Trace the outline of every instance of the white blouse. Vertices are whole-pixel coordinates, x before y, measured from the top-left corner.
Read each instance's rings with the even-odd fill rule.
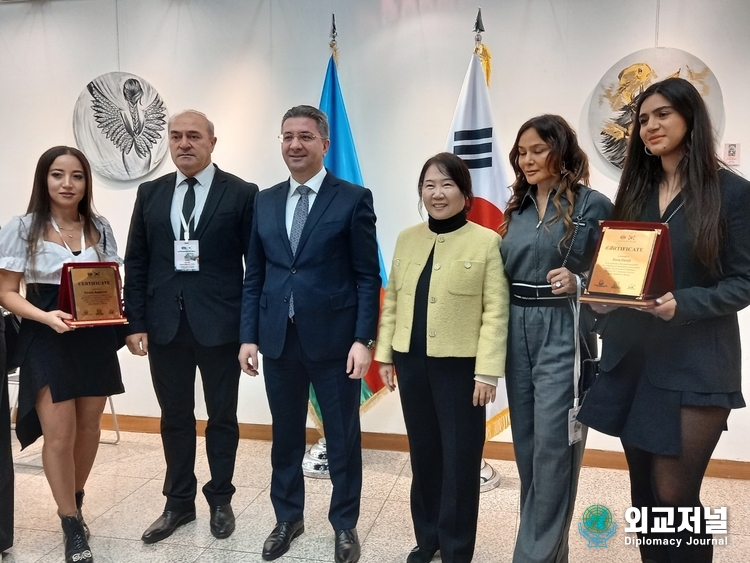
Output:
[[[111,226],[104,217],[94,217],[93,222],[100,235],[97,245],[99,256],[94,246],[86,247],[77,257],[67,248],[56,243],[42,240],[38,246],[33,272],[26,268],[29,260],[28,251],[28,233],[32,219],[32,214],[14,217],[4,228],[0,229],[0,269],[15,272],[23,272],[25,284],[37,283],[60,284],[63,263],[74,262],[86,262],[109,261],[123,264],[122,260],[117,254],[117,246]]]

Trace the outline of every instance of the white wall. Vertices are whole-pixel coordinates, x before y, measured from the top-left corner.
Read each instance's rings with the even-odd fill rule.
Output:
[[[443,148],[471,51],[476,3],[472,0],[51,0],[0,5],[0,225],[26,210],[36,158],[54,144],[73,144],[72,111],[80,91],[97,75],[119,70],[142,76],[158,89],[171,112],[191,107],[204,111],[216,123],[218,142],[213,161],[223,168],[267,188],[287,176],[275,137],[282,113],[294,104],[318,104],[329,53],[328,40],[331,12],[335,12],[339,31],[340,77],[366,185],[373,189],[384,260],[389,264],[398,231],[417,221],[415,182],[423,160]],[[612,197],[616,187],[617,171],[598,155],[588,133],[588,101],[595,86],[610,66],[631,52],[654,46],[657,0],[496,0],[483,6],[484,38],[493,53],[492,104],[503,152],[508,152],[520,124],[533,115],[548,112],[564,115],[577,129],[593,164],[592,185]],[[659,46],[681,48],[702,59],[715,73],[723,89],[726,117],[723,141],[744,144],[746,161],[740,170],[750,177],[750,105],[746,104],[750,91],[750,7],[745,0],[661,0]],[[121,354],[127,394],[116,398],[118,413],[159,416],[145,360]],[[125,241],[136,185],[95,178],[95,200],[99,211],[111,220],[120,243]],[[715,453],[716,458],[750,460],[750,444],[740,437],[750,432],[750,410],[733,412],[729,426]],[[242,422],[271,423],[261,379],[242,378],[239,415]],[[364,430],[404,433],[398,398],[392,393],[363,416]],[[619,450],[618,441],[592,432],[588,444],[594,448]],[[742,314],[745,365],[750,367],[750,313]],[[152,178],[174,169],[167,157]]]

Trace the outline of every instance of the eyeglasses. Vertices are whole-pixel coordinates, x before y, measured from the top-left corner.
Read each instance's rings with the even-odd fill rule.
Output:
[[[291,133],[285,133],[278,135],[279,141],[283,144],[289,144],[296,138],[301,142],[306,144],[311,142],[318,138],[323,139],[323,137],[317,136],[311,133],[307,132],[303,132],[295,135]]]

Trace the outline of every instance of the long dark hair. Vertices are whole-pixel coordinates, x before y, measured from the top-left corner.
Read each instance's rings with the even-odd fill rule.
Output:
[[[579,146],[576,133],[564,118],[557,115],[545,114],[530,119],[521,126],[509,155],[510,162],[516,178],[511,187],[512,194],[504,214],[504,221],[499,230],[501,235],[506,235],[513,211],[520,207],[522,201],[530,186],[519,164],[519,141],[523,133],[530,129],[534,129],[543,141],[551,147],[546,163],[547,169],[558,170],[561,176],[558,189],[552,200],[556,210],[555,216],[548,221],[547,225],[554,223],[562,217],[567,232],[558,245],[562,245],[572,237],[574,230],[572,215],[579,184],[589,185],[589,167],[587,155]],[[570,203],[564,210],[560,201],[563,197]]]
[[[714,149],[714,138],[709,114],[703,98],[691,83],[681,78],[669,78],[652,85],[643,92],[636,103],[636,117],[628,146],[623,170],[614,205],[613,219],[624,220],[639,220],[650,196],[662,180],[663,170],[660,157],[645,154],[645,146],[640,136],[641,126],[638,118],[642,104],[652,95],[660,94],[668,100],[674,109],[686,122],[687,130],[682,142],[683,154],[676,171],[680,182],[684,209],[693,241],[693,253],[714,278],[722,273],[719,259],[721,238],[724,227],[720,218],[721,204],[721,195],[718,176],[719,162]]]
[[[30,271],[35,269],[35,259],[39,244],[50,222],[51,203],[47,179],[50,168],[57,158],[64,155],[74,156],[80,162],[85,178],[85,193],[78,205],[78,210],[83,222],[83,231],[87,245],[97,243],[96,236],[98,232],[92,220],[97,216],[93,207],[92,184],[92,176],[90,164],[82,152],[76,148],[64,146],[57,146],[49,149],[40,156],[36,167],[31,196],[27,210],[32,216],[27,243]]]
[[[466,199],[465,211],[470,211],[474,200],[472,185],[471,175],[467,165],[461,158],[451,153],[445,152],[441,152],[428,159],[423,166],[418,181],[418,193],[420,197],[420,204],[421,206],[422,187],[426,173],[430,166],[435,165],[441,173],[450,178],[456,185]]]

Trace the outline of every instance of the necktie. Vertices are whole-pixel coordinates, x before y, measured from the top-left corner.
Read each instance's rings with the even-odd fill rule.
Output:
[[[300,238],[301,234],[308,216],[309,208],[309,194],[311,189],[304,185],[300,185],[297,189],[300,196],[295,208],[289,237],[292,253],[296,255],[296,251]]]
[[[198,183],[197,178],[192,177],[185,180],[188,186],[183,203],[182,214],[185,220],[188,224],[188,239],[192,239],[194,234],[194,219],[190,217],[193,213],[195,206],[195,199],[196,199],[194,186]],[[183,240],[185,233],[184,227],[181,226],[180,231],[180,239]]]
[[[300,185],[297,189],[300,196],[295,208],[289,237],[293,256],[296,252],[300,237],[309,213],[309,194],[312,189],[304,185]],[[294,317],[294,302],[293,293],[290,295],[289,308],[289,318]]]

